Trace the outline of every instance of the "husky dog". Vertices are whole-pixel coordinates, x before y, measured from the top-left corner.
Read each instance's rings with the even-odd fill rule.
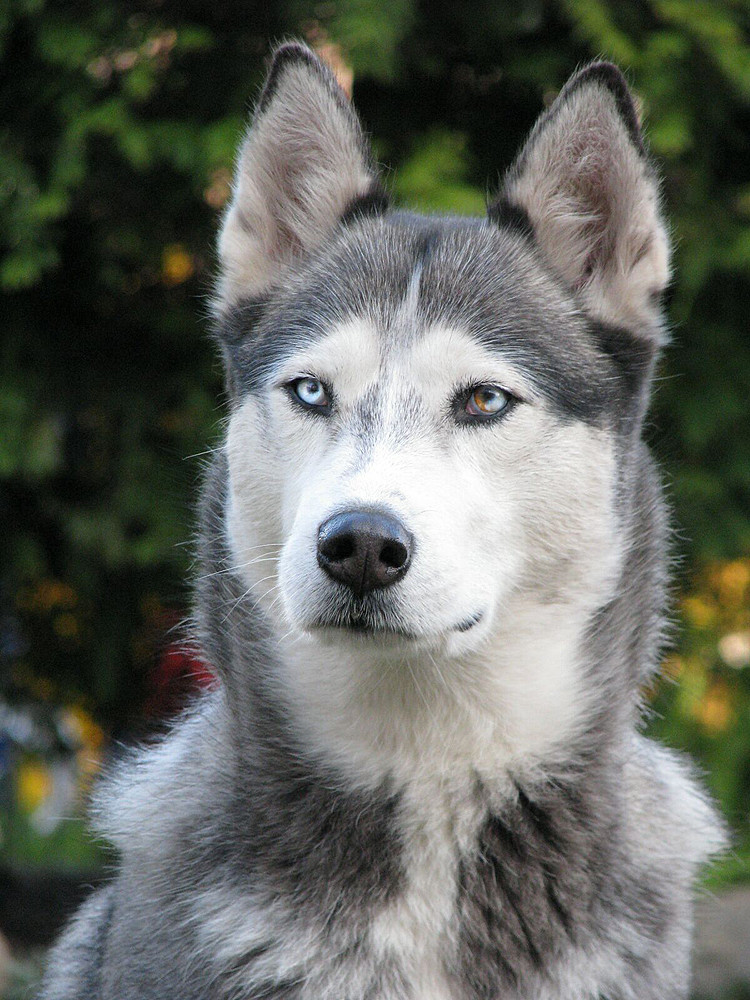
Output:
[[[615,66],[596,62],[575,75],[538,122],[484,219],[425,217],[389,209],[358,120],[328,69],[304,46],[279,47],[240,156],[232,200],[221,231],[216,314],[231,403],[227,434],[208,475],[203,504],[196,614],[200,643],[219,680],[165,740],[110,774],[97,803],[98,828],[121,852],[117,877],[90,898],[53,952],[42,995],[47,1000],[674,1000],[688,996],[693,883],[699,868],[723,843],[715,813],[681,758],[640,736],[640,689],[654,677],[663,633],[667,529],[659,482],[641,436],[655,359],[664,337],[659,301],[670,272],[657,182],[625,81]]]

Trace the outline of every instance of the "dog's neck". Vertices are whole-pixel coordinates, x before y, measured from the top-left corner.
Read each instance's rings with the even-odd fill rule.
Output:
[[[587,614],[569,606],[553,606],[518,599],[479,650],[460,657],[448,657],[438,650],[378,645],[371,639],[329,640],[325,645],[309,634],[287,634],[281,649],[281,692],[307,745],[356,784],[375,787],[390,778],[400,784],[457,778],[472,774],[494,781],[514,771],[552,766],[559,756],[569,757],[571,745],[579,740],[593,712],[591,687],[585,681]]]

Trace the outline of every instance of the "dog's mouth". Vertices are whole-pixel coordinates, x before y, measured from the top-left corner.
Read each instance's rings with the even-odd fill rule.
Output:
[[[416,634],[406,629],[399,625],[390,625],[382,622],[372,623],[364,618],[355,618],[347,622],[342,622],[339,627],[360,635],[365,636],[369,635],[392,636],[414,640],[418,638]]]
[[[415,632],[407,628],[399,621],[391,620],[385,615],[352,614],[328,618],[322,617],[315,621],[311,627],[315,630],[331,630],[363,637],[394,637],[412,640],[416,640],[418,636]]]
[[[320,618],[311,626],[316,630],[335,630],[364,637],[390,637],[406,639],[414,641],[424,639],[426,635],[409,629],[401,622],[381,613],[374,615],[362,611],[329,619]],[[484,618],[484,612],[480,611],[450,627],[444,631],[463,633],[467,632],[476,626]]]

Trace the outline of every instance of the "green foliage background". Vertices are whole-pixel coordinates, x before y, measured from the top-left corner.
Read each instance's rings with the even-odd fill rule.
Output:
[[[750,639],[750,341],[745,328],[750,295],[750,0],[375,0],[170,2],[6,0],[0,11],[0,274],[2,333],[0,349],[0,549],[2,685],[5,697],[82,703],[106,729],[121,729],[136,716],[167,624],[186,607],[192,513],[202,452],[216,440],[222,414],[219,370],[206,336],[206,301],[214,266],[212,246],[235,151],[272,42],[291,34],[330,44],[354,73],[354,97],[397,199],[429,209],[481,213],[486,197],[537,115],[577,65],[602,54],[625,68],[640,98],[651,147],[663,171],[665,199],[677,248],[670,311],[675,339],[663,362],[648,433],[666,469],[678,533],[678,646],[666,665],[675,682],[652,693],[652,728],[699,757],[738,835],[738,856],[725,871],[741,875],[750,841],[750,673],[741,646]]]

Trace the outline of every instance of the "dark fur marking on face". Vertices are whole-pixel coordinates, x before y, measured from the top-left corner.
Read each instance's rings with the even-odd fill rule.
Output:
[[[360,468],[364,466],[366,457],[370,454],[377,443],[377,435],[373,432],[379,418],[380,398],[377,388],[370,385],[357,400],[353,410],[351,422],[351,432],[356,437],[357,445],[357,463],[355,468]]]
[[[231,398],[236,400],[242,393],[242,380],[240,376],[242,368],[240,361],[246,350],[247,341],[251,339],[263,313],[267,298],[245,299],[225,311],[215,323],[213,334],[220,347],[228,392]]]
[[[612,398],[610,388],[604,381],[592,381],[591,370],[582,365],[579,372],[572,357],[566,367],[556,350],[541,338],[536,338],[531,331],[526,335],[504,330],[493,332],[483,330],[476,335],[480,341],[506,359],[523,373],[542,396],[546,398],[561,419],[573,419],[597,425],[609,410]]]
[[[390,199],[386,191],[378,182],[374,182],[369,191],[354,198],[345,209],[341,216],[340,222],[345,225],[353,223],[369,217],[381,216],[387,211],[390,205]]]
[[[464,225],[463,220],[444,220],[437,229],[438,239],[424,265],[420,281],[420,309],[426,326],[432,323],[457,327],[519,369],[563,419],[570,418],[600,425],[614,399],[603,359],[598,363],[592,345],[579,321],[573,317],[572,301],[556,328],[551,325],[554,318],[533,292],[533,283],[528,280],[529,266],[539,266],[533,246],[512,227]],[[557,281],[544,270],[540,272],[545,282]],[[553,294],[553,288],[542,284],[544,296]]]
[[[440,241],[440,231],[438,225],[424,230],[417,238],[415,249],[415,263],[424,267],[429,261],[436,249]]]
[[[534,229],[533,224],[526,210],[513,202],[502,194],[488,206],[487,215],[489,221],[499,227],[505,227],[534,240]]]
[[[221,345],[233,349],[239,347],[253,332],[258,323],[267,302],[266,296],[257,298],[244,299],[223,313],[215,325],[214,335]]]
[[[265,387],[269,375],[279,361],[299,347],[315,339],[315,331],[303,318],[304,306],[293,315],[288,314],[279,318],[278,324],[261,324],[261,320],[265,315],[268,299],[243,301],[228,311],[222,318],[217,335],[230,366],[239,394],[259,391]]]
[[[594,322],[591,327],[593,336],[598,347],[614,364],[628,395],[635,395],[644,388],[652,373],[657,351],[655,344],[650,339],[641,338],[625,329],[601,322]]]

